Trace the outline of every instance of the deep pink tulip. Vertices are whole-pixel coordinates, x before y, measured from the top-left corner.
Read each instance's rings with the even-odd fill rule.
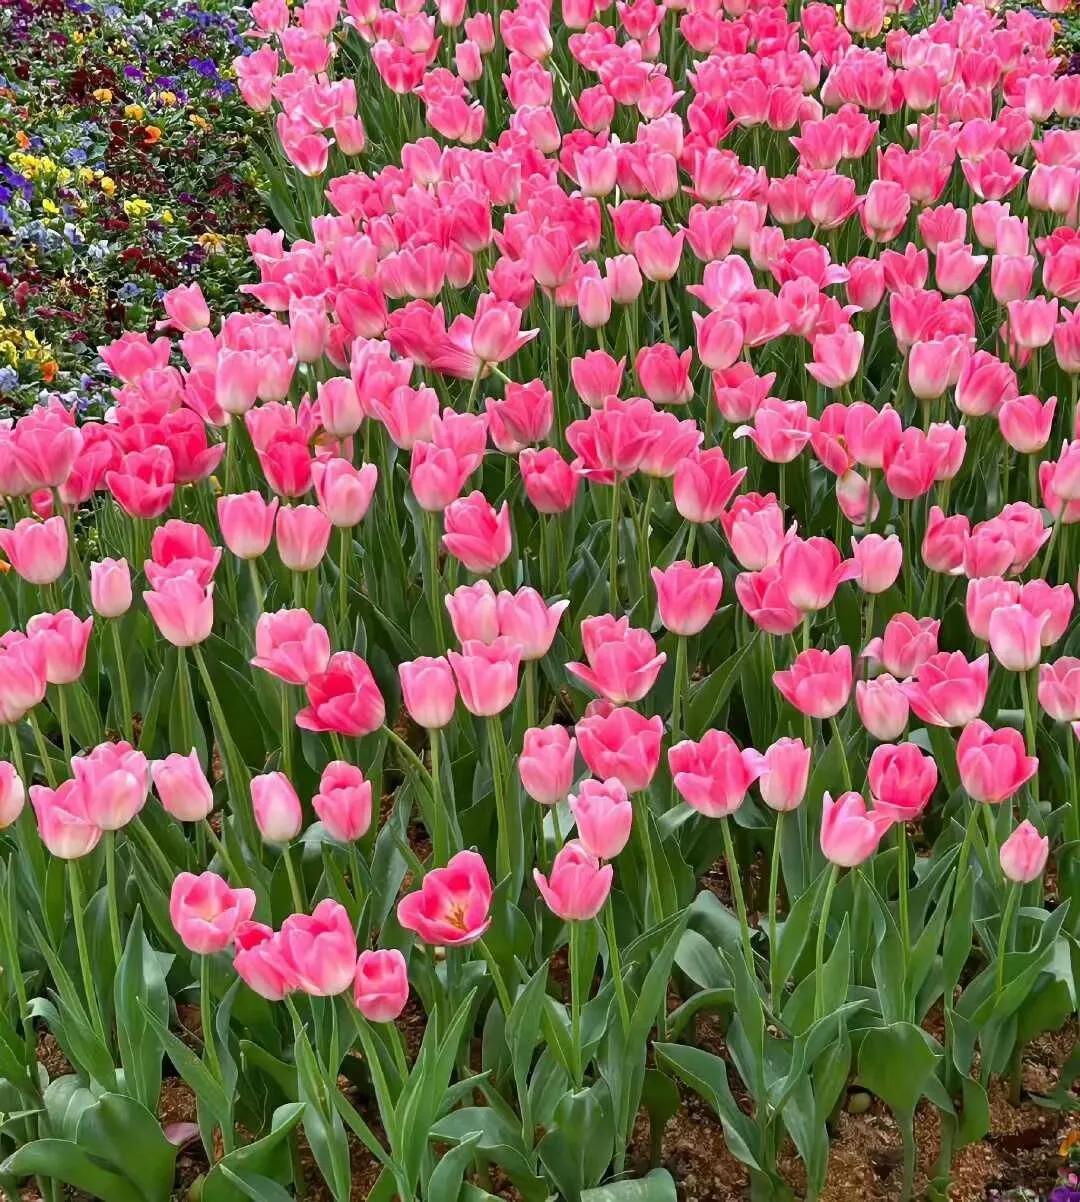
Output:
[[[279,507],[276,519],[277,548],[283,565],[292,571],[305,572],[315,570],[325,555],[332,529],[330,518],[315,505],[295,505]]]
[[[538,868],[532,871],[537,888],[550,910],[565,921],[586,921],[595,917],[602,908],[610,892],[614,868],[609,864],[602,864],[577,841],[571,841],[556,854],[550,873],[545,877]]]
[[[628,618],[617,618],[609,614],[586,618],[581,625],[583,647],[588,663],[568,663],[566,669],[589,689],[616,704],[639,701],[651,689],[667,657],[665,653],[657,653],[655,641],[646,630],[630,627]]]
[[[274,612],[263,613],[256,624],[255,637],[256,656],[250,661],[252,665],[289,684],[304,685],[313,677],[325,671],[330,660],[330,640],[326,629],[314,620],[306,609],[284,609]]]
[[[344,529],[351,528],[363,520],[368,511],[378,481],[378,471],[374,464],[366,464],[358,469],[343,457],[324,460],[316,460],[312,466],[312,476],[320,508],[334,527]]]
[[[217,506],[218,518],[223,540],[232,553],[242,559],[255,559],[265,553],[269,546],[273,532],[275,517],[280,503],[277,496],[267,503],[256,490],[245,493],[218,497]]]
[[[30,800],[35,813],[39,835],[50,854],[64,860],[80,858],[94,850],[104,832],[91,820],[87,808],[85,787],[78,781],[70,778],[55,789],[40,785],[32,785],[29,789]]]
[[[51,584],[63,574],[68,559],[68,536],[63,517],[55,516],[42,522],[32,518],[24,518],[18,521],[12,529],[0,528],[0,548],[17,574],[30,584],[39,585]]]
[[[781,583],[792,605],[803,613],[815,612],[828,607],[832,602],[840,583],[857,578],[859,567],[854,559],[844,560],[838,548],[828,538],[816,537],[805,539],[794,537],[786,542],[779,561]]]
[[[429,730],[437,730],[446,726],[452,719],[457,699],[457,690],[449,663],[445,657],[424,657],[400,663],[398,670],[403,702],[411,718],[420,726]]]
[[[558,601],[549,606],[541,594],[527,585],[513,594],[503,589],[495,599],[499,633],[518,643],[521,650],[521,660],[527,662],[542,659],[550,649],[562,615],[569,606],[569,600]]]
[[[891,742],[899,737],[906,729],[909,719],[909,703],[901,686],[893,676],[886,672],[872,679],[857,681],[855,688],[857,710],[864,726],[873,737],[883,742]]]
[[[557,724],[544,727],[530,728],[524,732],[522,752],[518,759],[518,771],[522,786],[529,797],[543,805],[553,805],[565,799],[573,783],[577,742],[571,737],[566,727]]]
[[[322,772],[318,793],[312,798],[312,806],[330,837],[345,845],[361,838],[370,828],[372,816],[372,787],[359,768],[342,761],[336,760],[330,762]]]
[[[773,682],[784,698],[801,713],[824,720],[833,717],[843,709],[850,696],[853,680],[852,656],[850,647],[842,646],[833,653],[812,649],[800,653],[788,669],[774,673]]]
[[[640,348],[635,360],[635,371],[642,390],[655,405],[685,405],[693,397],[693,387],[690,377],[692,352],[689,348],[680,355],[671,346],[661,344]]]
[[[685,637],[690,637],[699,633],[706,627],[717,610],[723,590],[723,575],[714,564],[696,567],[687,560],[673,562],[667,569],[651,568],[651,574],[657,593],[657,602],[661,623],[673,633]]]
[[[283,958],[280,935],[264,924],[246,920],[238,925],[233,934],[234,957],[233,966],[238,976],[256,993],[269,1001],[280,1001],[297,987],[290,968]]]
[[[875,534],[867,534],[860,540],[852,539],[852,558],[858,570],[857,582],[860,589],[869,594],[879,594],[891,588],[899,576],[903,559],[903,547],[896,534],[885,537]]]
[[[1038,700],[1045,712],[1055,721],[1072,722],[1080,720],[1080,659],[1073,657],[1063,657],[1051,663],[1041,665],[1038,689]]]
[[[33,616],[28,620],[26,631],[29,638],[37,644],[43,652],[46,678],[50,684],[61,685],[72,683],[80,678],[84,670],[88,645],[93,625],[93,617],[81,620],[70,610],[65,609],[55,613],[44,612]]]
[[[735,497],[730,507],[720,514],[718,518],[737,561],[746,571],[757,572],[774,564],[778,561],[788,537],[784,527],[784,515],[773,494],[746,493]]]
[[[941,620],[929,618],[918,619],[907,613],[900,613],[889,620],[882,637],[871,640],[863,654],[867,657],[881,664],[886,671],[899,678],[906,678],[914,675],[922,663],[938,652],[938,633]]]
[[[200,763],[197,751],[193,748],[189,754],[171,753],[163,759],[153,761],[150,766],[153,783],[163,808],[173,817],[182,822],[196,822],[205,818],[212,812],[214,804],[212,790]]]
[[[159,589],[144,592],[143,597],[160,634],[169,642],[178,647],[188,647],[203,642],[210,635],[213,624],[213,584],[203,587],[194,575],[187,573],[161,581]]]
[[[737,598],[749,617],[763,630],[772,635],[786,635],[792,633],[803,620],[803,615],[790,601],[782,583],[779,565],[775,564],[758,572],[741,573],[736,577],[735,590]]]
[[[580,486],[581,477],[576,473],[555,448],[546,447],[539,450],[525,449],[521,451],[518,461],[526,494],[533,507],[540,513],[553,514],[565,512],[573,506]]]
[[[521,653],[518,644],[510,638],[500,637],[488,644],[470,640],[463,643],[461,653],[450,651],[448,656],[462,701],[468,711],[476,716],[487,717],[498,715],[511,704],[517,691]]]
[[[1040,836],[1036,828],[1025,819],[1002,844],[999,850],[999,862],[1003,873],[1007,879],[1017,884],[1027,884],[1037,879],[1044,871],[1049,855],[1049,837]]]
[[[318,903],[311,915],[294,914],[286,918],[279,933],[280,950],[289,975],[296,983],[297,988],[312,996],[327,997],[341,994],[352,985],[357,957],[355,934],[348,913],[340,903],[329,897]]]
[[[462,585],[444,598],[455,636],[461,644],[469,640],[491,643],[499,636],[498,600],[494,590],[488,581],[482,579],[471,585]]]
[[[891,817],[896,822],[907,822],[919,816],[928,803],[937,785],[938,769],[935,760],[910,741],[896,745],[886,744],[876,747],[871,756],[868,769],[868,780],[876,811]]]
[[[118,469],[107,471],[105,478],[108,488],[122,509],[131,517],[150,520],[161,516],[171,505],[176,489],[175,460],[166,446],[152,446],[143,451],[135,451],[125,454]]]
[[[392,1022],[398,1018],[407,1004],[409,993],[406,960],[398,949],[379,949],[361,951],[356,963],[353,985],[353,1001],[360,1013],[370,1022]]]
[[[988,634],[990,646],[999,663],[1008,670],[1018,672],[1030,670],[1040,662],[1042,654],[1042,635],[1051,615],[1047,610],[1035,615],[1020,604],[996,607],[989,617]]]
[[[1010,727],[996,730],[977,718],[966,725],[957,743],[957,764],[962,784],[973,800],[990,804],[998,804],[1013,796],[1038,770],[1038,758],[1027,756],[1024,738],[1020,731]]]
[[[746,469],[740,469],[733,472],[722,449],[714,447],[687,458],[677,467],[674,478],[674,496],[676,509],[685,520],[697,523],[714,522],[724,510],[746,475]]]
[[[749,787],[761,774],[764,768],[764,756],[752,749],[740,750],[727,732],[708,730],[699,742],[683,740],[668,751],[668,761],[675,788],[686,803],[699,812],[709,817],[726,817],[739,808]]]
[[[342,651],[331,655],[325,671],[311,676],[305,685],[309,705],[298,712],[295,720],[299,728],[316,732],[332,732],[358,739],[380,728],[385,720],[385,703],[368,665],[361,657],[352,652]]]
[[[303,824],[302,808],[294,787],[284,772],[276,771],[254,776],[250,781],[250,791],[255,820],[261,836],[266,842],[277,844],[287,844],[299,834]]]
[[[569,806],[575,820],[580,844],[589,854],[601,860],[612,860],[624,849],[629,839],[633,822],[633,809],[625,787],[615,777],[605,781],[590,779],[583,781],[577,794],[569,797]]]
[[[458,559],[473,573],[486,573],[492,571],[509,556],[512,546],[509,507],[506,501],[497,512],[478,489],[467,496],[451,502],[445,509],[443,544],[449,554]]]
[[[930,570],[948,574],[957,574],[962,572],[966,546],[970,532],[970,522],[966,515],[960,514],[947,517],[938,505],[933,505],[930,510],[921,550],[924,562]]]
[[[91,599],[92,607],[101,617],[114,618],[122,616],[131,606],[133,597],[131,575],[126,559],[108,558],[89,564]]]
[[[777,812],[786,812],[796,809],[803,801],[808,787],[811,751],[801,739],[784,737],[771,744],[764,754],[757,782],[761,797],[767,806]]]
[[[894,822],[890,816],[880,811],[867,809],[864,799],[856,792],[844,793],[834,801],[827,791],[823,798],[823,809],[820,842],[822,853],[831,863],[840,867],[855,867],[873,855],[882,837]]]
[[[493,893],[491,878],[483,858],[474,851],[462,851],[454,855],[445,867],[431,870],[424,877],[419,889],[405,896],[398,904],[397,915],[401,926],[418,934],[423,941],[434,946],[454,947],[470,944],[483,937],[491,923],[490,910]]]
[[[594,775],[602,779],[617,777],[629,792],[638,792],[647,788],[658,766],[664,725],[659,715],[649,718],[627,707],[613,707],[607,702],[593,702],[586,710],[585,714],[576,724],[575,731],[579,748],[587,766]]]
[[[197,876],[183,871],[174,879],[170,899],[170,919],[181,940],[190,951],[199,955],[211,955],[223,951],[232,941],[239,925],[249,920],[254,910],[256,899],[253,891],[246,888],[231,888],[226,881],[215,873],[208,871]]]
[[[913,680],[900,685],[918,719],[928,724],[946,727],[964,726],[980,715],[986,700],[989,676],[989,658],[986,654],[969,662],[961,652],[938,652],[920,665]]]

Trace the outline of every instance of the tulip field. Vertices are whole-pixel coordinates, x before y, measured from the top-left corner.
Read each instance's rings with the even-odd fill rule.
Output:
[[[0,1196],[11,1202],[667,1202],[1080,1200],[1080,73],[1069,73],[1069,0],[1030,5],[879,0],[784,5],[771,0],[259,0],[225,20],[185,6],[186,26],[229,53],[189,64],[219,106],[232,206],[205,228],[248,222],[246,249],[208,265],[200,195],[186,193],[183,267],[163,274],[124,225],[142,271],[120,334],[56,370],[97,372],[101,403],[45,388],[0,421]],[[176,131],[199,93],[168,91]],[[181,235],[146,226],[156,255]]]

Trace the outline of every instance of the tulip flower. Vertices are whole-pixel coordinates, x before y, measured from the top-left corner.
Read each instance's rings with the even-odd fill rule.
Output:
[[[657,653],[655,642],[646,631],[630,627],[628,618],[617,619],[610,614],[584,619],[581,627],[583,646],[589,664],[567,663],[567,669],[590,689],[616,704],[639,701],[650,690],[667,658],[665,653]]]
[[[14,765],[6,761],[0,761],[0,829],[5,829],[17,820],[24,808],[26,797],[25,786]]]
[[[708,817],[726,817],[739,808],[750,785],[761,775],[764,768],[764,760],[760,753],[750,748],[741,751],[726,732],[709,730],[698,743],[686,739],[672,747],[667,756],[675,788],[686,803]]]
[[[1003,842],[999,850],[999,861],[1003,873],[1008,880],[1017,884],[1026,884],[1038,878],[1045,869],[1049,853],[1049,840],[1047,836],[1041,836],[1032,824],[1025,820],[1019,824],[1009,837]]]
[[[263,839],[269,843],[287,844],[299,834],[303,821],[301,806],[295,790],[287,776],[281,772],[271,772],[253,777],[250,784],[251,798],[256,824]]]
[[[409,990],[405,957],[397,949],[363,950],[357,959],[353,983],[353,1001],[360,1013],[370,1022],[388,1023],[398,1019],[408,1000]]]
[[[325,671],[312,675],[306,683],[306,693],[309,704],[296,714],[296,725],[302,729],[318,732],[331,732],[348,737],[359,738],[371,733],[383,725],[385,720],[385,703],[368,665],[360,656],[348,651],[332,654]]]
[[[1038,700],[1045,712],[1055,721],[1072,722],[1080,720],[1080,659],[1072,657],[1063,657],[1051,663],[1040,665]]]
[[[330,659],[330,641],[326,630],[304,609],[283,609],[272,613],[263,613],[256,624],[255,637],[256,656],[251,660],[251,664],[288,684],[305,685],[313,677],[325,672]]]
[[[542,595],[533,588],[523,587],[513,594],[503,589],[495,599],[499,633],[519,644],[522,661],[527,663],[542,659],[550,649],[562,615],[570,604],[569,600],[562,600],[548,606]]]
[[[533,876],[537,888],[550,910],[558,917],[568,922],[581,922],[594,918],[602,908],[610,891],[614,871],[610,864],[602,864],[578,842],[571,841],[557,853],[550,873],[546,878],[538,869],[534,869]]]
[[[899,823],[910,821],[918,816],[926,806],[937,785],[938,769],[933,757],[925,754],[912,742],[895,745],[884,744],[876,748],[871,756],[868,769],[868,778],[875,809]]]
[[[851,648],[844,646],[831,653],[814,649],[799,653],[789,669],[774,672],[773,682],[784,698],[801,713],[822,720],[833,717],[843,709],[849,698],[853,682],[853,673]]]
[[[629,839],[633,822],[633,809],[624,786],[613,778],[607,781],[587,780],[583,782],[577,794],[570,797],[569,804],[578,830],[578,841],[589,854],[601,860],[612,860],[623,850]]]
[[[398,670],[403,702],[411,718],[420,726],[429,730],[437,730],[446,726],[452,719],[457,699],[457,690],[449,662],[444,656],[434,657],[422,657],[401,663]]]
[[[903,546],[895,534],[884,538],[875,534],[867,534],[860,540],[852,539],[852,558],[859,573],[854,578],[862,591],[872,595],[877,595],[890,589],[898,578],[903,560]]]
[[[330,836],[339,842],[349,844],[363,837],[370,827],[372,816],[372,787],[358,767],[336,760],[330,762],[322,772],[318,793],[312,798],[312,806]]]
[[[246,920],[237,926],[233,935],[234,956],[233,967],[245,984],[261,997],[271,1001],[279,1001],[298,986],[282,955],[280,935],[264,924]]]
[[[786,542],[780,557],[780,580],[791,604],[804,613],[815,612],[830,606],[841,582],[857,578],[860,566],[853,560],[843,560],[840,552],[830,540],[816,537],[805,540],[797,537]]]
[[[63,518],[56,516],[41,522],[33,518],[23,518],[10,529],[0,527],[0,548],[18,575],[31,584],[42,586],[51,584],[61,576],[67,564],[68,554],[68,534]]]
[[[977,718],[966,725],[957,743],[957,765],[964,788],[974,800],[990,804],[999,804],[1017,793],[1038,772],[1038,759],[1027,754],[1023,735],[1012,727],[996,730]]]
[[[150,782],[150,770],[146,756],[126,742],[100,744],[87,753],[74,756],[71,762],[72,774],[84,790],[86,814],[95,826],[109,832],[123,828],[140,812],[147,798]]]
[[[839,867],[854,867],[862,863],[874,853],[883,835],[892,826],[894,819],[889,815],[877,810],[868,810],[862,797],[856,792],[847,792],[834,800],[827,791],[823,798],[823,809],[820,842],[822,853],[830,862]]]
[[[1000,663],[1009,671],[1022,672],[1030,670],[1039,664],[1042,652],[1042,633],[1050,617],[1049,613],[1033,614],[1019,604],[997,607],[989,616],[988,635],[991,649]]]
[[[930,618],[918,619],[907,613],[900,613],[889,620],[882,637],[871,640],[862,654],[881,664],[886,671],[899,678],[906,678],[914,675],[922,664],[938,651],[939,620]]]
[[[187,573],[161,581],[159,589],[144,592],[143,597],[159,632],[167,641],[180,648],[197,645],[209,637],[214,621],[213,598],[213,584],[202,586],[193,574]]]
[[[552,725],[547,727],[527,729],[524,734],[522,752],[518,759],[518,773],[525,792],[535,801],[543,805],[555,805],[566,797],[573,784],[576,748],[577,744],[564,726]]]
[[[63,685],[72,683],[81,677],[85,665],[87,649],[93,624],[92,616],[80,621],[71,610],[62,610],[56,613],[42,613],[32,616],[27,623],[27,636],[42,649],[46,679],[50,684]]]
[[[126,560],[107,558],[89,565],[91,597],[92,606],[99,615],[106,618],[117,618],[127,612],[132,603],[132,587],[130,570]]]
[[[398,904],[397,915],[401,926],[416,933],[427,943],[438,946],[453,947],[474,943],[483,937],[491,923],[490,910],[493,892],[491,879],[482,857],[473,851],[463,851],[456,854],[445,867],[431,870],[424,877],[419,889],[406,895]]]
[[[460,653],[452,651],[447,655],[463,703],[468,711],[476,716],[487,717],[498,715],[510,705],[517,691],[521,654],[519,644],[506,637],[498,637],[490,645],[472,640],[464,642]]]
[[[103,831],[92,821],[87,806],[86,790],[80,782],[71,778],[55,789],[39,785],[30,785],[29,792],[40,836],[50,854],[65,860],[77,859],[92,852],[100,841]]]
[[[580,751],[591,772],[600,779],[617,778],[631,794],[647,788],[658,766],[661,740],[664,727],[661,717],[646,718],[633,709],[593,703],[576,725],[575,731]]]
[[[348,913],[335,899],[327,898],[318,903],[311,915],[296,913],[286,919],[279,933],[280,952],[290,978],[296,982],[296,987],[314,997],[330,997],[345,992],[353,983],[357,958],[356,940]]]
[[[703,630],[716,612],[723,591],[723,577],[719,569],[713,564],[696,567],[687,560],[674,562],[666,569],[652,568],[650,573],[656,588],[660,620],[669,631],[683,637],[692,637]]]
[[[256,899],[253,891],[246,888],[232,888],[218,874],[207,871],[197,876],[187,872],[180,873],[174,880],[171,892],[169,910],[171,922],[184,945],[196,955],[211,955],[224,950],[233,940],[239,926],[249,920],[254,910]]]
[[[504,502],[498,512],[492,507],[481,492],[475,491],[465,497],[451,502],[445,509],[443,544],[449,554],[460,560],[471,572],[484,573],[492,571],[510,555],[512,540],[508,505]]]
[[[207,817],[213,809],[213,796],[211,787],[200,764],[197,751],[193,748],[189,755],[172,753],[163,759],[154,761],[149,765],[154,785],[165,811],[181,822],[197,822]]]
[[[776,741],[767,749],[757,767],[759,771],[757,782],[761,797],[765,804],[778,813],[784,813],[798,808],[804,799],[808,785],[811,751],[802,740],[784,737]]]
[[[989,677],[989,657],[984,655],[970,662],[959,652],[939,652],[922,663],[917,670],[914,680],[900,685],[913,711],[920,720],[931,725],[947,727],[964,726],[980,714],[986,702]]]
[[[902,687],[890,673],[883,673],[874,678],[856,682],[855,688],[857,709],[863,725],[874,738],[887,743],[897,739],[907,728],[910,706]]]

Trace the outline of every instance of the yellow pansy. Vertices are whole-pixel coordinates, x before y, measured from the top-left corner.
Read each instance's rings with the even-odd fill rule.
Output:
[[[100,88],[94,90],[92,94],[94,98],[104,105],[112,101],[113,94],[110,88]]]
[[[123,208],[126,215],[134,219],[142,218],[148,215],[152,211],[152,207],[150,203],[144,199],[140,198],[133,198],[123,202]]]
[[[178,99],[175,93],[169,90],[164,90],[158,94],[158,99],[161,104],[170,107],[175,105]]]
[[[145,115],[145,111],[143,107],[136,103],[132,103],[125,106],[124,111],[124,115],[128,118],[134,120],[141,121]]]
[[[45,212],[51,215],[56,215],[61,211],[54,201],[48,198],[44,198],[42,201],[42,207]]]
[[[163,209],[160,215],[160,219],[164,224],[169,225],[173,224],[174,218],[172,211],[168,209]]]
[[[116,186],[115,182],[111,177],[103,176],[100,181],[100,185],[103,192],[108,196],[113,196],[116,191]]]

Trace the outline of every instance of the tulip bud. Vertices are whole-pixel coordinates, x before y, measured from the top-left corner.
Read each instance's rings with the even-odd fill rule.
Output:
[[[296,791],[287,776],[281,772],[271,772],[253,777],[250,783],[250,790],[255,819],[261,836],[267,842],[277,844],[287,844],[299,834],[303,823],[302,809]]]

